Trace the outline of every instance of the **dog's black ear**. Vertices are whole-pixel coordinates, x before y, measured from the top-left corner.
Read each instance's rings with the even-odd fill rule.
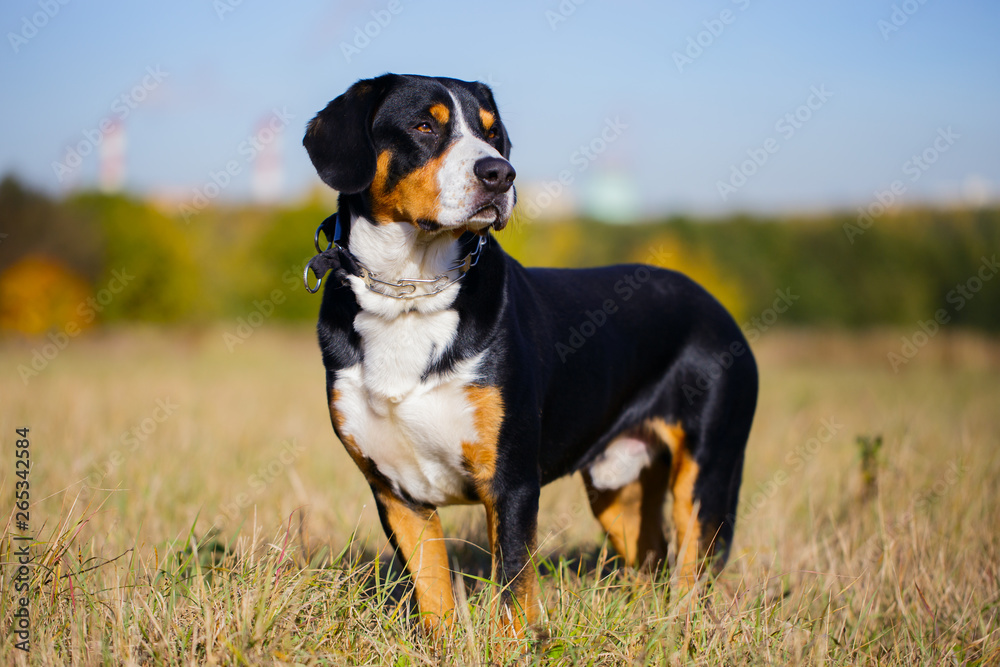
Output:
[[[327,185],[341,193],[350,194],[361,192],[372,183],[376,169],[376,157],[372,134],[372,125],[374,114],[388,90],[394,75],[384,75],[378,78],[358,81],[343,94],[333,100],[309,122],[303,141],[310,158],[320,177]]]
[[[500,127],[500,152],[506,160],[510,158],[511,143],[505,127],[501,118]],[[475,82],[478,90],[477,92],[488,101],[490,107],[497,112],[497,116],[499,120],[499,110],[494,98],[491,88],[487,85],[480,82]]]

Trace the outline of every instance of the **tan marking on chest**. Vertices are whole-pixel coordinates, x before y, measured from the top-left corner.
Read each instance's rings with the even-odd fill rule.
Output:
[[[499,388],[492,386],[466,386],[465,393],[473,412],[473,423],[479,439],[475,442],[462,442],[463,456],[472,476],[480,497],[485,500],[491,497],[489,487],[496,470],[497,445],[501,426],[504,418],[504,404]]]

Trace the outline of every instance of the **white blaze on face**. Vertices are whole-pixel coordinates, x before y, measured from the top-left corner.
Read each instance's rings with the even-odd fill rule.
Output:
[[[504,158],[495,148],[474,134],[465,117],[458,99],[450,92],[455,110],[455,131],[457,138],[449,150],[438,172],[439,200],[439,215],[437,221],[444,227],[463,227],[478,209],[491,203],[497,207],[501,220],[507,220],[515,203],[513,186],[504,193],[493,196],[485,190],[474,172],[474,165],[478,160],[488,157]],[[488,219],[472,221],[476,227],[487,226],[493,219],[492,213]]]

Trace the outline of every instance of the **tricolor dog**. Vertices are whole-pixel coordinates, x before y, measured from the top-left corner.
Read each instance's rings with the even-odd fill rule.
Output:
[[[725,309],[701,287],[677,272],[641,265],[569,270],[524,267],[505,253],[491,232],[507,225],[515,205],[515,171],[509,160],[511,143],[489,87],[448,78],[390,74],[356,83],[309,122],[303,143],[322,181],[339,192],[338,214],[322,226],[334,243],[312,263],[319,277],[331,268],[317,325],[334,431],[371,486],[385,531],[410,573],[424,624],[435,630],[452,622],[454,603],[451,573],[437,508],[454,504],[483,504],[499,599],[499,622],[517,636],[539,618],[538,584],[533,566],[540,487],[579,470],[594,513],[625,563],[643,567],[667,562],[664,504],[672,495],[673,561],[681,576],[690,579],[724,563],[732,539],[745,450],[757,399],[757,369],[744,337]],[[588,338],[569,348],[570,333],[589,321]]]

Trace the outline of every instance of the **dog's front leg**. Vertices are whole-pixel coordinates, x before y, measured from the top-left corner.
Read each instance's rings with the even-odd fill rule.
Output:
[[[537,520],[540,485],[537,479],[522,480],[513,484],[494,479],[494,496],[485,502],[493,564],[493,579],[500,587],[495,599],[494,613],[499,623],[501,633],[509,637],[518,638],[525,637],[527,629],[536,624],[540,610],[537,575],[532,561],[536,544]]]
[[[410,575],[421,614],[423,627],[435,636],[440,636],[443,628],[453,623],[454,600],[446,547],[439,515],[435,508],[409,504],[388,490],[376,484],[373,489],[381,520],[386,533]]]

